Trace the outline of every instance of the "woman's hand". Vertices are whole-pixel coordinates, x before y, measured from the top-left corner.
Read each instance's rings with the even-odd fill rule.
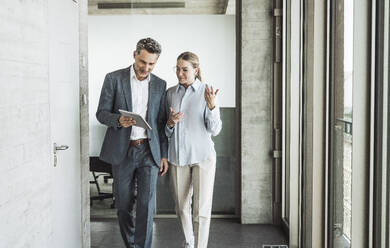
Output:
[[[219,89],[217,89],[214,93],[214,90],[212,86],[211,85],[211,90],[206,84],[205,94],[205,98],[207,105],[207,106],[210,110],[214,109],[215,105],[215,98],[217,94],[219,91]]]
[[[180,112],[174,113],[174,112],[172,108],[173,107],[170,107],[170,111],[169,118],[167,122],[167,124],[169,128],[173,128],[176,124],[181,119],[183,115],[184,114]]]

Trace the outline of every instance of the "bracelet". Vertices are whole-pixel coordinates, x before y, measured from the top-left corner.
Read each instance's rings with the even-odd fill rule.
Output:
[[[211,109],[210,106],[206,106],[210,109],[208,110],[213,110],[215,108],[215,104],[214,107],[213,105]]]

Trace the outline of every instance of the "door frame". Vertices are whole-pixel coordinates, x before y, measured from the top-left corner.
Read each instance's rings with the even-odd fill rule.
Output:
[[[81,224],[82,248],[90,248],[91,244],[90,219],[90,190],[89,153],[89,132],[88,89],[88,1],[73,0],[71,1],[78,2],[79,8],[79,66],[80,64],[79,73],[79,92],[80,114],[80,159],[81,181]]]

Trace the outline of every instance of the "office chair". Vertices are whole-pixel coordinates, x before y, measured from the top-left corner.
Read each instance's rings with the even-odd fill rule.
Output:
[[[90,171],[91,171],[94,178],[94,180],[89,182],[92,184],[95,184],[97,188],[98,194],[97,196],[90,196],[90,206],[94,205],[93,204],[93,200],[103,200],[108,198],[112,198],[113,202],[110,207],[114,208],[115,199],[113,194],[114,190],[113,185],[112,188],[112,192],[108,193],[109,192],[101,192],[101,190],[98,182],[98,178],[103,175],[104,181],[106,184],[108,180],[108,179],[113,178],[112,171],[112,165],[105,162],[99,159],[99,157],[90,157]],[[100,174],[95,174],[98,173]]]

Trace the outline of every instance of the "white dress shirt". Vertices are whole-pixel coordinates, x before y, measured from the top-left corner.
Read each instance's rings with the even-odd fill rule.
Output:
[[[148,103],[149,89],[150,75],[145,79],[141,81],[137,79],[134,69],[134,65],[132,65],[130,71],[130,79],[132,99],[132,112],[136,113],[140,115],[146,120],[147,107]],[[132,132],[131,130],[130,140],[135,140],[140,139],[147,138],[146,130],[143,128],[135,126],[132,126]]]
[[[211,111],[207,106],[204,95],[205,89],[205,84],[196,79],[194,83],[186,89],[179,84],[168,89],[167,92],[167,115],[169,112],[169,107],[172,107],[175,113],[179,111],[183,113],[183,117],[172,129],[166,126],[165,131],[169,141],[168,152],[168,161],[177,166],[191,165],[191,164],[203,162],[212,156],[216,156],[216,154],[211,136],[218,135],[222,127],[222,122],[220,118],[220,110],[216,103],[215,108]]]

